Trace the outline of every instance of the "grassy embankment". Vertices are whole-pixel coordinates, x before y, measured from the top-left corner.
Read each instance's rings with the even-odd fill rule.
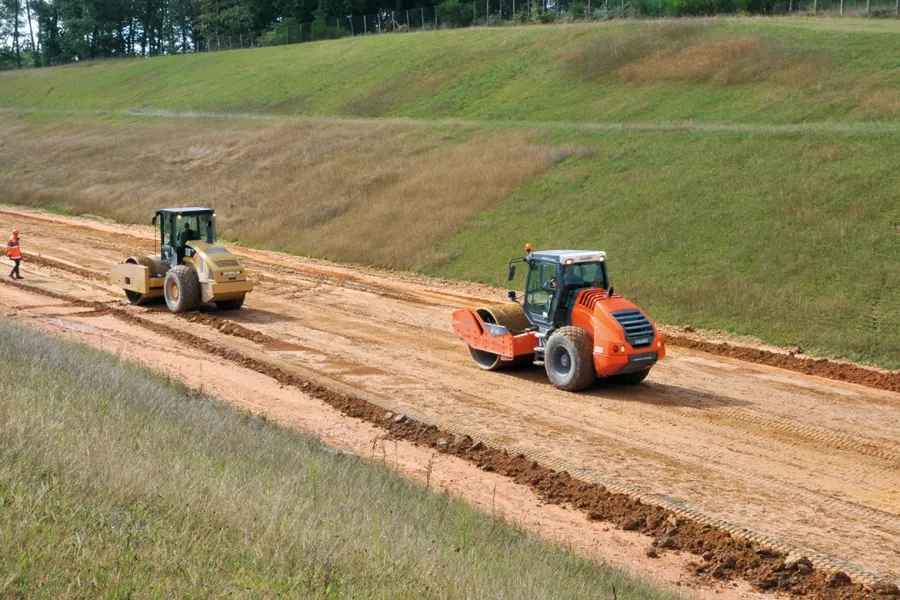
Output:
[[[818,19],[733,19],[490,29],[362,38],[259,50],[88,65],[0,75],[0,107],[43,110],[28,117],[0,116],[0,191],[12,202],[142,221],[157,204],[213,203],[222,208],[223,230],[241,242],[324,257],[502,284],[505,263],[527,240],[538,246],[600,247],[609,251],[616,287],[661,321],[756,335],[768,341],[900,367],[900,205],[895,201],[900,179],[894,160],[900,137],[900,22]],[[142,117],[63,117],[49,110],[201,111],[339,118],[318,122],[157,119]],[[401,119],[467,119],[467,123],[407,123]],[[377,122],[340,121],[361,115]]]
[[[534,538],[460,503],[358,458],[327,451],[317,440],[238,412],[110,356],[6,323],[0,324],[0,465],[0,597],[127,597],[174,597],[459,598],[613,598],[613,585],[619,598],[671,598],[668,594]]]

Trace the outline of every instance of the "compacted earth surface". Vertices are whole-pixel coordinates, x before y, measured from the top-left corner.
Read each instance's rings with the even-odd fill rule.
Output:
[[[715,345],[694,336],[672,335],[667,357],[639,387],[619,387],[600,382],[583,394],[557,391],[536,366],[493,373],[479,371],[451,329],[451,312],[458,307],[503,301],[503,290],[345,266],[272,252],[234,248],[257,285],[241,311],[217,311],[213,306],[187,315],[172,315],[163,305],[131,306],[105,279],[110,267],[127,257],[155,252],[152,229],[5,208],[0,213],[0,227],[22,230],[24,281],[0,285],[0,296],[5,316],[124,355],[247,409],[317,433],[340,446],[388,463],[580,551],[651,575],[661,583],[688,586],[692,596],[737,597],[787,592],[834,598],[889,596],[900,579],[900,402],[899,374],[811,361],[763,349]]]

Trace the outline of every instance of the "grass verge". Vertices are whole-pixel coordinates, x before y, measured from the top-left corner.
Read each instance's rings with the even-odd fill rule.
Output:
[[[900,369],[900,211],[894,196],[900,177],[888,158],[899,140],[897,135],[873,136],[773,135],[763,133],[643,132],[554,135],[556,143],[577,143],[584,151],[473,219],[466,231],[439,246],[438,255],[454,257],[435,271],[441,275],[505,285],[505,260],[521,254],[525,241],[537,248],[562,247],[606,249],[611,277],[615,289],[647,310],[660,323],[721,330],[756,336],[782,346],[802,345],[810,353],[865,360]]]
[[[313,439],[238,412],[114,358],[75,344],[61,342],[17,325],[0,322],[0,394],[0,540],[0,595],[114,597],[137,593],[153,597],[187,596],[413,598],[463,598],[486,597],[549,598],[613,597],[613,585],[619,598],[667,598],[672,596],[548,544],[354,457],[328,451]]]
[[[893,20],[807,18],[798,17],[628,21],[557,26],[481,28],[412,34],[371,36],[271,48],[98,63],[0,74],[0,107],[100,110],[145,109],[378,117],[459,118],[482,120],[602,122],[675,121],[776,123],[821,121],[898,120],[900,109],[896,57],[900,52],[900,26]]]

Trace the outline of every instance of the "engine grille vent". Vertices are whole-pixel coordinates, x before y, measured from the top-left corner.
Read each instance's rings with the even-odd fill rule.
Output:
[[[622,327],[626,335],[626,339],[634,349],[648,347],[652,344],[654,337],[654,330],[653,326],[647,318],[640,310],[629,309],[612,312],[612,315]]]
[[[238,261],[231,259],[224,259],[222,260],[215,261],[216,266],[220,268],[231,267],[235,267],[239,266]]]
[[[583,292],[578,299],[578,303],[587,307],[592,310],[596,307],[597,303],[606,298],[608,293],[603,289],[590,289]]]

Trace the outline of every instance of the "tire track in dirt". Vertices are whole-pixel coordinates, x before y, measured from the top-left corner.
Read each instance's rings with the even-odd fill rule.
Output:
[[[803,356],[725,342],[705,340],[698,336],[670,332],[666,334],[667,344],[684,348],[809,375],[900,393],[900,371],[891,371],[843,361]],[[441,282],[423,277],[409,277],[407,282],[398,282],[398,286],[425,280],[424,289],[414,294],[365,282],[362,277],[343,272],[349,268],[335,265],[324,266],[309,258],[308,264],[294,264],[289,267],[282,264],[282,260],[269,257],[270,252],[234,247],[235,253],[261,271],[274,271],[284,274],[286,282],[293,283],[291,276],[314,280],[327,279],[330,283],[404,302],[427,303],[436,306],[456,306],[462,304],[502,301],[502,290],[497,290],[497,298],[481,298],[477,295],[463,296],[442,288]],[[0,209],[0,214],[64,227],[69,236],[72,229],[98,230],[105,227],[104,233],[131,241],[118,245],[106,241],[100,242],[105,249],[114,250],[131,247],[137,254],[146,253],[152,249],[152,233],[143,236],[135,232],[107,231],[111,226],[86,222],[77,222],[76,219],[50,216],[11,207]],[[25,260],[47,260],[47,266],[52,266],[53,259],[47,256],[35,257],[28,255]],[[96,271],[87,271],[85,276],[94,279],[106,276]],[[378,272],[381,277],[403,279],[400,275]],[[98,241],[92,236],[86,243],[97,247]],[[359,267],[363,271],[376,271],[369,268]],[[67,268],[58,261],[57,268]]]
[[[827,431],[819,429],[798,427],[788,423],[769,420],[734,409],[722,408],[719,414],[727,415],[735,420],[750,423],[763,428],[769,427],[785,433],[796,435],[831,445],[839,449],[849,449],[888,460],[896,459],[900,454],[886,449],[860,443],[845,436],[829,435]],[[272,347],[285,343],[274,338],[203,312],[178,316],[191,321],[200,322],[212,326],[226,333]],[[611,446],[628,447],[657,455],[660,461],[669,460],[665,454],[656,452],[653,445],[640,443],[632,437],[605,432],[599,435],[609,440]],[[839,500],[827,500],[833,506],[844,505],[848,511],[863,517],[884,519],[886,515],[882,511]],[[40,262],[48,266],[65,270],[96,280],[103,280],[98,273],[82,269],[71,269],[67,263],[43,257]],[[785,495],[793,497],[800,501],[807,501],[811,498],[805,489],[782,485],[781,489]],[[720,464],[716,469],[747,480],[761,480],[751,472],[726,468]],[[562,402],[554,395],[547,395],[542,398],[542,404],[556,406],[561,410],[567,409],[567,404]],[[900,527],[900,521],[889,516],[888,520]],[[297,345],[297,349],[303,349],[314,352],[312,348]],[[484,377],[483,373],[476,373],[473,377]],[[692,455],[699,460],[703,458],[698,455]],[[767,480],[768,485],[773,485],[772,480]]]
[[[350,416],[368,421],[384,429],[390,437],[407,440],[468,461],[484,470],[497,472],[533,489],[545,501],[580,509],[591,520],[606,520],[627,530],[638,531],[654,537],[654,551],[683,550],[701,556],[703,563],[696,566],[696,573],[718,579],[738,577],[748,580],[762,590],[783,591],[822,598],[855,600],[891,596],[897,587],[849,566],[840,565],[811,551],[804,552],[829,571],[815,569],[807,558],[789,559],[784,543],[770,540],[671,502],[659,504],[658,499],[641,494],[631,494],[620,486],[594,483],[577,478],[558,466],[546,466],[509,446],[494,447],[462,433],[428,424],[341,390],[337,390],[272,364],[219,345],[190,333],[142,318],[129,309],[112,307],[97,301],[86,301],[66,294],[28,285],[28,291],[67,302],[73,306],[105,310],[119,319],[186,344],[197,350],[235,363],[271,377],[283,385],[294,386]],[[261,339],[243,329],[230,334],[258,343]],[[868,584],[853,583],[841,567]]]
[[[875,457],[887,461],[889,467],[900,470],[900,451],[873,443],[861,442],[853,438],[825,428],[799,425],[794,422],[765,417],[742,410],[726,407],[719,410],[713,415],[707,416],[707,419],[729,419],[744,423],[748,423],[768,431],[777,431],[786,435],[783,439],[789,441],[800,439],[819,443],[828,448],[858,453],[863,455]]]
[[[815,519],[804,523],[808,503],[769,485],[769,478],[800,486],[811,500],[846,489],[846,500],[881,507],[898,505],[898,496],[879,481],[888,475],[885,464],[851,456],[878,458],[864,452],[831,453],[823,442],[807,443],[809,436],[761,426],[758,419],[780,420],[822,432],[834,426],[847,434],[838,444],[870,443],[869,430],[885,439],[896,437],[897,397],[791,376],[763,367],[754,367],[673,350],[671,361],[661,364],[656,377],[637,391],[610,391],[601,385],[584,396],[563,396],[549,387],[539,373],[484,374],[471,368],[445,323],[450,308],[458,304],[455,287],[481,294],[481,288],[311,262],[308,271],[279,274],[252,296],[247,310],[233,314],[239,328],[229,332],[232,314],[198,313],[202,322],[174,326],[195,333],[224,346],[294,373],[297,365],[309,380],[340,381],[336,388],[383,405],[404,406],[409,416],[461,435],[467,433],[514,456],[520,452],[557,471],[566,470],[585,482],[603,485],[601,474],[641,486],[620,489],[681,511],[687,502],[755,529],[765,523],[768,533],[854,559],[861,566],[877,557],[894,578],[896,552],[883,548],[868,553],[862,541],[835,546],[858,526],[862,539],[881,544],[872,531],[882,531],[874,517],[848,514],[827,539],[826,524]],[[73,235],[64,222],[46,233],[66,240],[42,249],[85,267],[114,262],[134,253],[122,250],[93,254],[78,245],[92,243],[89,235]],[[62,261],[55,268],[50,286],[82,298],[104,298],[103,305],[125,305],[101,275],[92,281],[66,270]],[[740,475],[705,480],[704,464],[722,459],[755,473],[752,460],[760,460],[760,470],[770,494],[745,503]],[[287,286],[302,290],[308,285],[318,286],[318,300],[311,302],[271,299],[268,292]],[[174,320],[164,309],[135,309],[126,305],[120,309],[171,327]],[[760,413],[756,423],[726,415],[710,423],[689,416],[713,416],[725,409]],[[408,285],[408,299],[386,299],[378,291]],[[338,282],[348,270],[367,287],[353,289]],[[300,352],[277,354],[277,344],[298,339]],[[638,445],[613,440],[607,434],[626,435],[640,437]],[[272,255],[278,266],[306,260]],[[729,523],[716,521],[716,527],[752,536]],[[423,308],[418,295],[428,294],[439,303]],[[591,456],[593,452],[621,454],[611,460]],[[430,374],[418,381],[398,381],[412,374]],[[809,553],[817,564],[828,564],[828,558]],[[379,396],[359,395],[359,390],[378,390]],[[677,503],[646,490],[672,494]],[[315,309],[315,303],[327,307],[327,317]],[[318,360],[318,356],[334,357],[339,364]],[[521,439],[530,445],[521,452],[516,449]],[[643,450],[656,439],[656,452]],[[805,515],[791,515],[793,504]],[[116,239],[108,230],[99,237]],[[718,394],[719,385],[732,386]]]
[[[592,436],[606,439],[608,447],[629,448],[633,451],[639,451],[645,455],[655,455],[659,463],[676,462],[692,457],[693,462],[704,464],[707,469],[716,472],[726,474],[732,478],[748,482],[757,482],[759,489],[774,489],[780,492],[789,504],[798,506],[817,505],[825,505],[839,514],[851,514],[873,525],[886,524],[896,529],[900,529],[900,516],[881,510],[839,498],[818,494],[802,486],[788,484],[769,477],[765,477],[747,469],[737,468],[723,460],[710,461],[708,457],[690,451],[684,448],[680,449],[677,457],[673,455],[673,449],[660,447],[655,441],[644,441],[630,432],[617,433],[607,429],[603,431],[593,431]],[[556,406],[560,413],[571,406],[553,394],[541,395],[540,402],[542,406]],[[795,428],[788,424],[779,424],[783,430],[802,432],[803,428]],[[738,409],[722,408],[721,410],[731,415],[743,415]],[[842,438],[855,450],[862,446],[847,438]],[[755,424],[766,423],[766,419],[741,419]],[[897,454],[884,449],[884,453],[889,459]],[[892,468],[900,468],[900,464],[892,463]],[[571,465],[566,465],[565,468],[571,469]],[[681,417],[688,420],[692,417]],[[581,470],[586,473],[591,471]]]

